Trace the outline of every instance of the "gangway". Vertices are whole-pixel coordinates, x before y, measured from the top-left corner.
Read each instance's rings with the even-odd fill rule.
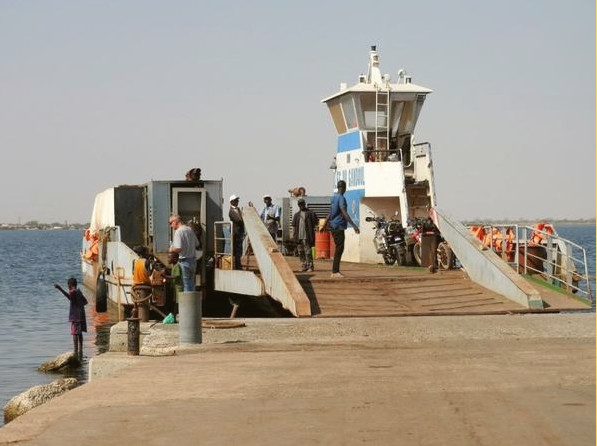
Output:
[[[513,260],[512,265],[502,258],[493,250],[491,245],[487,246],[477,238],[463,225],[450,216],[446,211],[435,208],[430,211],[430,216],[466,271],[471,280],[527,308],[540,309],[544,307],[542,294],[518,272],[525,273],[532,268],[527,265],[527,259],[533,257],[535,261],[543,260],[537,258],[527,251],[528,247],[526,242],[522,244],[516,227],[514,243],[516,247],[512,253]],[[548,249],[545,261],[547,268],[546,274],[550,281],[557,285],[563,284],[568,288],[580,293],[580,298],[588,303],[592,300],[588,283],[586,292],[573,284],[573,278],[582,277],[588,277],[585,258],[585,275],[581,276],[573,271],[575,258],[570,255],[560,263],[567,265],[567,272],[554,259],[556,255]],[[524,265],[519,262],[519,247],[523,248]],[[557,255],[564,256],[567,250],[560,247]],[[572,242],[562,240],[557,241],[559,245]],[[566,280],[568,276],[570,285]],[[557,269],[560,274],[555,274]],[[573,246],[580,248],[577,244]]]
[[[243,219],[249,242],[258,266],[259,275],[254,271],[215,268],[215,290],[247,295],[258,296],[268,295],[297,317],[311,316],[310,302],[308,298],[293,272],[262,222],[255,208],[251,206],[243,208]],[[216,230],[216,238],[220,231]],[[230,246],[234,246],[230,241]]]
[[[300,264],[295,257],[284,257],[267,231],[253,206],[243,209],[243,216],[252,254],[243,258],[243,270],[232,270],[232,238],[229,222],[220,222],[215,225],[227,226],[226,230],[216,228],[216,253],[215,290],[249,296],[270,297],[295,317],[338,317],[461,314],[505,314],[533,312],[584,311],[590,308],[584,303],[555,292],[537,289],[495,253],[488,249],[462,225],[443,211],[436,209],[432,212],[432,218],[460,261],[465,272],[454,270],[430,274],[426,269],[389,267],[369,264],[343,262],[342,269],[347,272],[345,279],[330,279],[331,260],[317,260],[315,272],[299,272]],[[218,248],[219,242],[224,240],[227,247]]]

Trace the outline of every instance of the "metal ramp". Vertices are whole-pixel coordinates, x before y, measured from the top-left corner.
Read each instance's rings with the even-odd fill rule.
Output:
[[[472,236],[465,226],[440,209],[434,208],[431,212],[431,217],[443,236],[447,240],[455,254],[465,269],[470,279],[482,286],[499,294],[526,308],[537,309],[544,308],[541,296],[536,289],[519,275],[505,262],[496,254],[482,245],[479,240]]]
[[[289,265],[266,229],[255,208],[246,206],[243,210],[244,224],[257,266],[259,275],[254,271],[231,270],[216,268],[215,273],[215,287],[216,291],[222,291],[255,296],[261,296],[268,295],[297,317],[311,316],[310,303],[308,298]]]

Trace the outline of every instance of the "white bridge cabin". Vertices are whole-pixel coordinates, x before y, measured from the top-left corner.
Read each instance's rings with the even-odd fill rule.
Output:
[[[408,218],[427,217],[430,208],[435,206],[435,198],[430,143],[414,144],[414,130],[425,99],[432,90],[412,83],[410,78],[403,69],[398,71],[396,83],[392,83],[388,74],[382,75],[379,66],[379,56],[374,45],[370,51],[368,71],[366,75],[360,75],[356,84],[350,87],[342,82],[339,92],[323,100],[328,106],[338,137],[334,184],[339,180],[346,180],[347,186],[346,197],[349,215],[362,231],[359,237],[351,228],[346,233],[346,245],[343,260],[353,262],[378,263],[380,259],[373,246],[373,229],[364,219],[371,213],[391,217],[397,212],[404,227]]]

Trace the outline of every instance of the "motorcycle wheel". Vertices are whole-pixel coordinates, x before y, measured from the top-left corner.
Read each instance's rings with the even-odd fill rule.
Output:
[[[413,256],[418,266],[421,266],[422,262],[421,257],[421,245],[419,244],[415,244],[413,248]]]
[[[406,252],[399,252],[397,255],[397,257],[396,262],[398,266],[405,266],[407,265],[407,261]]]
[[[454,256],[453,252],[451,248],[447,242],[443,241],[438,245],[437,252],[437,262],[439,269],[448,270],[453,268],[454,264]]]
[[[386,265],[392,265],[394,264],[396,260],[393,256],[388,254],[384,254],[383,256],[384,262]]]

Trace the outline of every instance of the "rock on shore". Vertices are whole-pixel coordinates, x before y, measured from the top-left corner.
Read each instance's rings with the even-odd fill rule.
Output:
[[[72,352],[64,352],[57,356],[53,359],[49,361],[42,364],[38,369],[41,372],[50,372],[59,371],[62,369],[69,367],[78,367],[80,364],[80,362],[76,355]]]
[[[30,410],[48,401],[53,398],[62,394],[78,385],[77,379],[73,378],[63,378],[54,381],[48,384],[35,386],[20,394],[12,398],[4,407],[4,422],[7,423]]]

